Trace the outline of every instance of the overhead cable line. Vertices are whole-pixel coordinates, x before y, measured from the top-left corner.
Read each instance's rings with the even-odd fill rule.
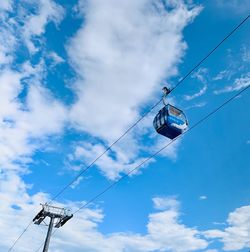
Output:
[[[23,231],[14,242],[10,248],[9,248],[8,252],[12,251],[12,250],[16,244],[21,238],[24,234],[25,233],[26,233],[28,229],[31,225],[33,223],[33,219],[25,228]]]
[[[41,244],[37,250],[34,252],[39,252],[43,245],[43,243],[41,243]],[[51,238],[53,236],[56,231],[56,230],[52,233]]]
[[[129,132],[141,121],[156,107],[161,103],[162,99],[161,99],[146,112],[132,125],[116,140],[110,145],[106,148],[104,152],[98,156],[95,160],[84,169],[76,176],[64,187],[53,197],[49,203],[53,202],[59,196],[69,187],[83,174],[89,169],[103,156],[118,142]],[[248,15],[245,19],[238,24],[229,34],[225,37],[203,58],[183,77],[182,77],[180,81],[178,81],[176,85],[171,89],[170,93],[173,91],[192,73],[212,54],[230,37],[249,19],[250,15]],[[27,230],[31,224],[31,222],[24,230],[24,231],[13,244],[9,250],[8,252],[12,250],[16,244],[17,242],[23,235]]]
[[[44,243],[42,242],[41,244],[35,252],[39,252],[39,250],[43,247]],[[60,229],[55,229],[52,233],[51,237],[55,235],[54,234]]]
[[[77,210],[73,213],[74,215],[82,209],[84,208],[94,201],[113,187],[124,179],[126,178],[136,170],[142,166],[153,158],[172,144],[184,135],[191,131],[192,130],[206,120],[217,112],[237,97],[239,96],[250,87],[250,84],[243,89],[231,97],[209,113],[194,124],[180,135],[167,144],[150,156],[142,161],[142,162],[130,171],[128,172],[116,181],[115,182],[111,184],[102,191],[87,202],[84,204]]]
[[[135,171],[149,161],[176,141],[184,135],[191,131],[192,130],[206,120],[216,113],[225,106],[233,100],[238,97],[250,87],[250,84],[243,89],[231,97],[209,113],[198,121],[187,130],[177,137],[150,156],[142,161],[141,163],[131,170],[125,174],[120,178],[116,181],[111,184],[102,191],[88,201],[76,210],[73,214],[74,215],[87,206],[92,203],[101,196],[111,189],[116,185],[126,178]],[[41,246],[34,252],[38,252],[41,249],[42,245]],[[53,234],[54,236],[54,233],[58,230],[55,230]]]
[[[89,169],[103,156],[118,142],[129,132],[141,121],[156,107],[161,103],[162,99],[161,99],[156,103],[146,112],[132,125],[118,138],[110,145],[106,148],[104,152],[97,157],[94,161],[81,171],[66,185],[51,199],[50,203],[54,200],[59,196],[69,187],[83,174]],[[234,29],[215,46],[207,55],[203,58],[179,81],[177,83],[171,90],[170,93],[176,89],[183,81],[201,65],[207,58],[211,55],[235,32],[247,21],[250,16],[249,14],[245,19],[238,24]]]
[[[104,152],[98,156],[95,160],[84,169],[71,181],[64,187],[51,199],[50,203],[56,199],[59,196],[70,186],[84,173],[89,169],[103,156],[118,142],[132,129],[144,118],[157,106],[161,103],[161,100],[160,100],[145,113],[132,125],[117,139],[110,145],[106,148]]]
[[[177,88],[185,79],[199,67],[202,63],[218,49],[222,44],[238,30],[249,18],[250,17],[250,13],[246,18],[239,23],[233,30],[229,32],[227,36],[222,39],[221,42],[216,45],[206,56],[202,59],[183,77],[181,79],[174,87],[175,88],[172,88],[171,92]]]

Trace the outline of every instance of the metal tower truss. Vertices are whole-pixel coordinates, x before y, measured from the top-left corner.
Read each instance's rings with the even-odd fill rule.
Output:
[[[43,250],[43,252],[47,252],[48,250],[50,239],[53,227],[57,228],[61,227],[69,220],[73,217],[73,214],[69,214],[69,210],[68,210],[64,208],[57,207],[46,204],[42,205],[42,210],[35,216],[33,220],[34,224],[40,225],[42,222],[46,225],[47,225],[45,221],[46,217],[50,218],[50,222],[48,226],[49,226],[45,242]]]

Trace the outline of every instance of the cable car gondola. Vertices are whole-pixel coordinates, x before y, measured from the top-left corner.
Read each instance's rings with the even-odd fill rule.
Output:
[[[185,115],[182,110],[179,109],[169,104],[165,104],[165,100],[166,94],[163,98],[164,106],[158,113],[155,117],[153,123],[154,127],[157,132],[158,133],[168,138],[173,139],[175,138],[184,132],[184,131],[188,126],[188,122]]]

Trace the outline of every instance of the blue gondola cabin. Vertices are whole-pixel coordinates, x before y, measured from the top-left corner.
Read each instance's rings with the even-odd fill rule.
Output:
[[[185,115],[182,111],[175,107],[169,104],[167,104],[161,109],[155,117],[153,123],[155,130],[160,134],[168,138],[173,139],[182,134],[184,130],[188,127],[188,123]]]

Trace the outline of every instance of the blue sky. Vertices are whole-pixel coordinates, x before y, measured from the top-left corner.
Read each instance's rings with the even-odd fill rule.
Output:
[[[161,88],[165,85],[172,87],[240,22],[249,14],[250,5],[248,0],[212,0],[208,1],[160,0],[128,0],[124,1],[78,0],[71,1],[61,0],[8,0],[0,2],[0,201],[0,232],[1,236],[0,251],[7,251],[16,239],[41,208],[40,203],[48,202],[94,160],[154,104],[161,98]],[[163,105],[159,105],[62,193],[53,201],[54,205],[72,209],[75,217],[56,232],[51,241],[51,251],[59,252],[66,251],[115,251],[119,252],[160,251],[184,252],[191,251],[215,252],[224,251],[247,251],[250,247],[250,172],[249,89],[207,120],[190,131],[85,208],[77,210],[100,192],[140,164],[146,158],[167,144],[169,140],[155,133],[152,123],[154,116]],[[181,84],[169,95],[169,102],[185,111],[191,126],[225,101],[250,84],[250,25],[249,20]],[[36,251],[45,238],[47,227],[31,225],[11,251]]]

